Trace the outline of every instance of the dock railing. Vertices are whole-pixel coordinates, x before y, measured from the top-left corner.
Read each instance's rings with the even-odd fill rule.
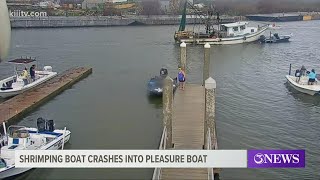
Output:
[[[210,128],[208,128],[207,135],[207,150],[216,150],[218,149],[218,145],[216,135],[215,131],[214,134],[213,132],[212,134]],[[208,180],[215,180],[214,175],[214,173],[213,168],[208,168]]]
[[[164,126],[162,136],[160,141],[159,150],[165,150],[166,148],[166,147],[167,131],[166,126]],[[160,180],[161,178],[161,168],[155,168],[153,174],[152,180]]]

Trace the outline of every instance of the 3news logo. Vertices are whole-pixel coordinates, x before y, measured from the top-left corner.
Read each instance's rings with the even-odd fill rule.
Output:
[[[305,150],[248,150],[248,168],[304,168],[305,166]]]

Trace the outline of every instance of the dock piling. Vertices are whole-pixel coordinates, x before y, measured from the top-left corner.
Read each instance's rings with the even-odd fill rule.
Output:
[[[215,96],[216,86],[216,82],[213,78],[209,77],[205,82],[205,110],[204,129],[204,146],[206,150],[207,148],[207,140],[206,136],[207,138],[208,128],[212,134],[215,134]],[[211,139],[211,142],[216,142],[216,140],[215,139]],[[211,136],[212,138],[216,138],[215,136]]]
[[[182,69],[182,70],[186,71],[186,43],[184,42],[183,41],[180,45],[180,65]]]
[[[173,108],[173,80],[168,76],[167,76],[164,81],[163,96],[163,116],[164,114],[163,120],[163,124],[166,129],[167,132],[166,147],[170,148],[173,147],[172,140],[172,126]]]
[[[210,66],[209,68],[210,64],[210,49],[211,47],[209,43],[206,43],[204,46],[204,58],[203,73],[203,81],[202,85],[204,86],[205,85],[205,81],[209,78]]]

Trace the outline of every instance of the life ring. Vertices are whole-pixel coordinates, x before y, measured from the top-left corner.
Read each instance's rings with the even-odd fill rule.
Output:
[[[244,37],[243,40],[246,40],[246,37]]]

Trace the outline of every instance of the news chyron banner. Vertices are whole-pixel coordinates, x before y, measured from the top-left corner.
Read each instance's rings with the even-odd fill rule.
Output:
[[[305,150],[15,150],[15,167],[20,168],[305,168]]]

